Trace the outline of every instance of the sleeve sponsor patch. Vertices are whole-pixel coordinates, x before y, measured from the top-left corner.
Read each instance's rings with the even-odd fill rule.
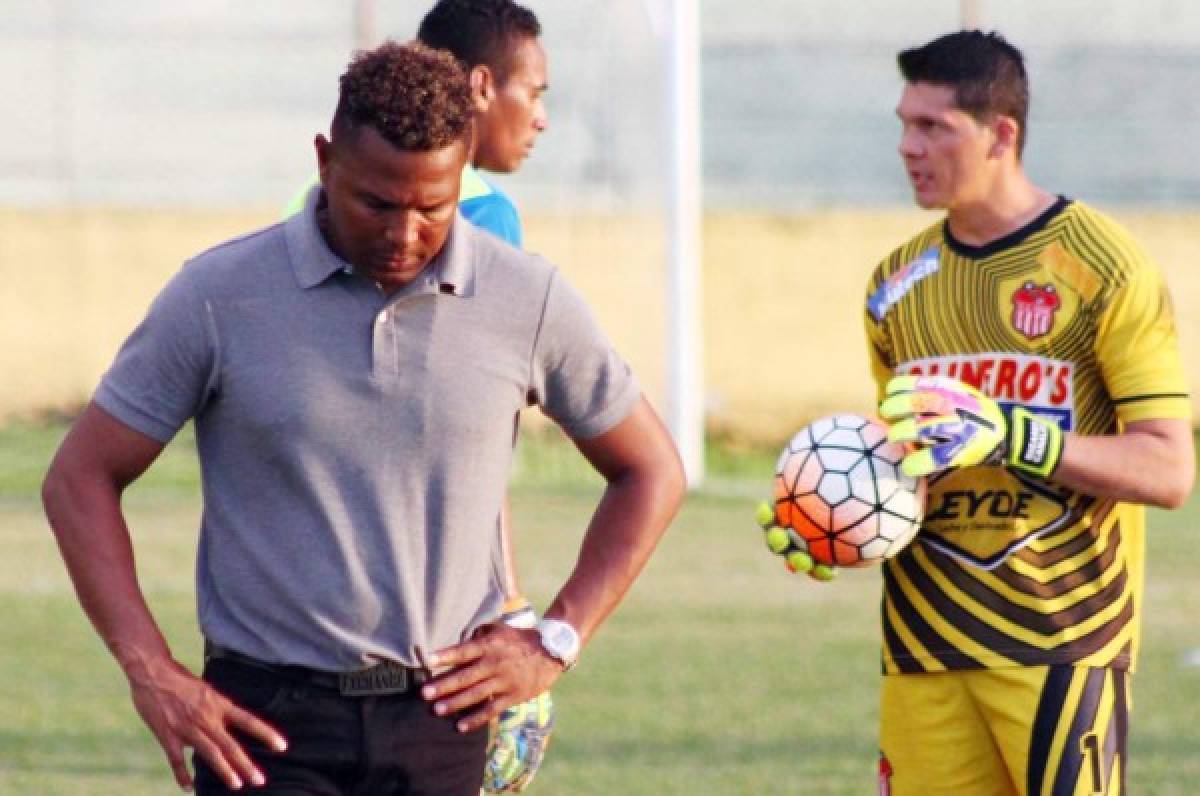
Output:
[[[876,321],[881,321],[890,309],[898,302],[921,280],[937,272],[940,266],[940,246],[935,245],[927,249],[887,278],[868,299],[867,304],[869,312]]]

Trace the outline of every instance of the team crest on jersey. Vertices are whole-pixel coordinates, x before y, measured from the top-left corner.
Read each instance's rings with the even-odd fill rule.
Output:
[[[1036,349],[1045,347],[1075,318],[1083,303],[1094,299],[1099,287],[1096,277],[1081,261],[1055,242],[1036,255],[1037,268],[1000,282],[997,287],[997,308],[1013,333],[1013,341]]]
[[[937,272],[940,266],[940,247],[935,245],[926,250],[887,278],[868,299],[868,309],[876,321],[881,321],[890,309],[898,302],[921,280]]]
[[[1028,279],[1012,295],[1011,326],[1031,340],[1035,340],[1050,333],[1053,327],[1055,314],[1063,304],[1054,283],[1038,284]]]

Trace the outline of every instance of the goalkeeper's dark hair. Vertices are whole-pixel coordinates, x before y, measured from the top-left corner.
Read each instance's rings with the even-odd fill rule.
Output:
[[[499,83],[503,83],[510,73],[514,45],[523,38],[537,38],[541,33],[541,26],[534,12],[510,0],[439,0],[421,21],[417,35],[419,40],[431,47],[448,50],[469,70],[482,63],[491,69]]]
[[[896,57],[900,71],[907,83],[923,82],[950,87],[955,91],[955,106],[983,123],[998,115],[1010,117],[1018,123],[1017,156],[1023,152],[1030,99],[1028,80],[1021,52],[996,32],[986,33],[976,30],[964,30],[942,36],[920,47],[904,50]]]
[[[468,80],[457,60],[448,53],[433,49],[417,42],[403,44],[389,41],[374,49],[357,53],[340,79],[339,100],[330,126],[334,141],[364,127],[371,127],[396,148],[408,151],[427,151],[439,149],[466,138],[473,119],[473,111]]]

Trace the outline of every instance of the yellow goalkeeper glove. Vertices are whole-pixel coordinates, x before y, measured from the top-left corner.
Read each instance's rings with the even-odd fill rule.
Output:
[[[1007,416],[995,401],[970,385],[953,378],[937,376],[901,376],[892,379],[886,386],[886,395],[879,408],[880,415],[890,423],[889,441],[915,444],[917,448],[903,459],[902,468],[908,476],[924,476],[948,469],[981,465],[1003,465],[1015,471],[1045,479],[1052,475],[1062,456],[1063,434],[1059,426],[1019,406],[1013,408]]]
[[[778,525],[774,509],[769,502],[763,501],[756,507],[756,521],[763,530],[765,543],[769,551],[781,557],[790,572],[807,574],[815,580],[826,582],[833,580],[837,573],[837,567],[815,562],[809,553],[804,539],[793,530]]]

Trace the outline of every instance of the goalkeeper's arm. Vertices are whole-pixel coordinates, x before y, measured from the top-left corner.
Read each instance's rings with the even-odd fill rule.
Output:
[[[1191,491],[1195,474],[1195,457],[1192,427],[1188,421],[1177,419],[1148,419],[1129,423],[1121,433],[1113,435],[1083,435],[1068,433],[1064,435],[1062,456],[1052,480],[1079,493],[1170,509],[1181,508]]]
[[[1175,509],[1185,501],[1194,481],[1195,459],[1192,430],[1188,421],[1177,419],[1150,419],[1130,422],[1120,433],[1109,435],[1083,435],[1061,432],[1056,425],[1018,406],[1006,416],[993,400],[961,381],[945,377],[900,376],[889,382],[879,413],[891,422],[890,439],[914,444],[917,448],[905,459],[904,468],[911,475],[925,475],[948,469],[986,464],[1003,465],[1027,475],[1049,480],[1084,494]]]

